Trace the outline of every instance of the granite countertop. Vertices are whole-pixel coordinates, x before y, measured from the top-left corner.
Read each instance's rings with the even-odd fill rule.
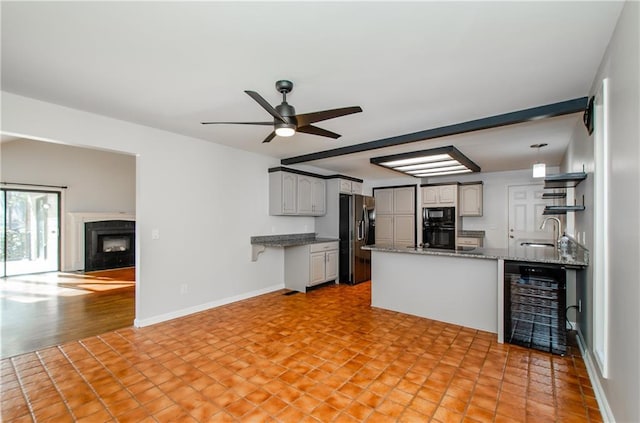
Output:
[[[562,255],[556,248],[546,248],[524,247],[513,249],[498,249],[463,247],[463,249],[453,250],[387,245],[382,245],[378,244],[362,247],[365,250],[400,253],[470,258],[486,259],[533,262],[564,265],[570,267],[582,268],[588,266],[588,251],[580,245],[576,243],[572,243],[569,255]]]
[[[251,236],[251,245],[261,245],[271,247],[287,247],[304,245],[327,242],[336,242],[340,240],[336,238],[317,237],[317,233],[301,233],[297,234],[281,234],[277,235],[255,236]]]

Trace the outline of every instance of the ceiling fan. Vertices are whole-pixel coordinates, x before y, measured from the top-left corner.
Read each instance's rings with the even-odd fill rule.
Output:
[[[258,125],[273,125],[274,129],[263,141],[263,143],[269,143],[276,135],[284,137],[292,136],[297,132],[299,132],[337,139],[342,135],[312,125],[313,123],[355,113],[362,112],[361,107],[357,106],[334,109],[295,115],[295,108],[287,103],[285,95],[293,90],[293,82],[286,80],[280,80],[275,83],[276,90],[282,94],[283,98],[282,103],[273,107],[261,96],[255,91],[244,91],[266,110],[274,119],[268,122],[200,122],[204,125],[213,124],[235,124]]]

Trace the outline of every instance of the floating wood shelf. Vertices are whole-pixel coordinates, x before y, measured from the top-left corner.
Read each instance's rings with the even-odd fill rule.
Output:
[[[566,198],[566,192],[552,192],[550,193],[543,193],[542,196],[543,199],[561,199]]]
[[[569,212],[581,211],[585,210],[585,206],[579,205],[571,206],[565,205],[563,206],[546,206],[544,210],[543,215],[563,215]]]
[[[576,187],[582,180],[586,179],[587,174],[584,172],[578,172],[574,173],[568,173],[562,174],[550,175],[545,178],[545,182],[544,189],[569,188]]]

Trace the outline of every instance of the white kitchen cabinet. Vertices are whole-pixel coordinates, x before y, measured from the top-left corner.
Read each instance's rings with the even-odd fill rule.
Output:
[[[483,242],[482,238],[464,237],[457,237],[457,246],[470,247],[481,247],[483,246]]]
[[[401,187],[399,188],[393,188],[393,214],[415,214],[415,187]]]
[[[301,175],[290,172],[282,171],[278,171],[269,173],[269,215],[286,215],[317,216],[324,215],[326,211],[326,182],[324,179],[306,175]]]
[[[297,214],[297,205],[298,201],[297,194],[297,175],[289,172],[271,172],[269,175],[269,215],[293,215]]]
[[[394,240],[394,215],[382,215],[376,213],[375,230],[375,244],[393,244]]]
[[[304,175],[297,175],[297,214],[302,215],[323,215],[325,212],[326,182],[322,179]]]
[[[324,179],[316,178],[312,178],[311,183],[311,214],[315,216],[324,215],[326,210],[326,182]]]
[[[338,242],[327,242],[323,243],[310,244],[285,248],[285,287],[289,289],[305,292],[307,288],[319,284],[330,281],[335,281],[338,276]]]
[[[312,180],[313,178],[309,176],[297,175],[297,213],[299,214],[312,215]]]
[[[415,244],[415,187],[412,186],[408,187],[400,187],[378,188],[374,189],[376,218],[375,243],[381,245],[409,246]]]
[[[362,195],[362,182],[355,181],[344,179],[340,179],[340,193],[347,194],[355,194]]]
[[[457,203],[457,185],[452,184],[450,185],[439,185],[425,186],[421,187],[421,201],[423,207],[455,207]]]
[[[376,216],[381,215],[388,215],[394,213],[394,189],[390,188],[383,189],[378,189],[374,190],[375,208]]]
[[[339,182],[340,183],[339,187],[339,192],[345,194],[351,194],[352,192],[352,181],[344,179],[340,179]]]
[[[476,184],[461,185],[459,188],[459,216],[482,216],[483,212],[483,185],[480,183]]]
[[[412,215],[394,215],[393,229],[394,231],[394,246],[411,246],[415,245],[415,217]]]

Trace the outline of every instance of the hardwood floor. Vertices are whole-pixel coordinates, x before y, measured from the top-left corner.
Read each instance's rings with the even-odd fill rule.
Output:
[[[132,326],[135,313],[135,268],[126,268],[85,274],[56,272],[42,274],[18,276],[0,279],[0,329],[2,333],[0,357],[5,358],[59,344],[101,334],[113,330]]]

